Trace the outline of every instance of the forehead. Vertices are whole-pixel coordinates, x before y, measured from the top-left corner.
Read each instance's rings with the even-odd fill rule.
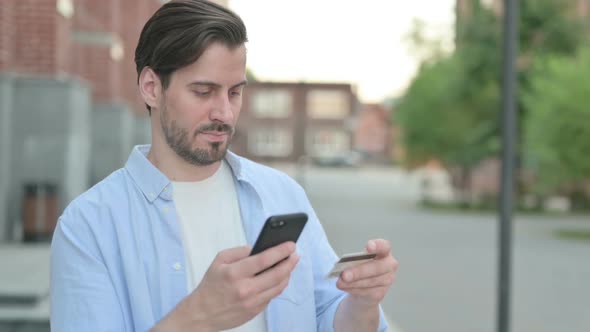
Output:
[[[221,85],[228,84],[234,84],[245,79],[246,57],[246,48],[244,44],[233,48],[221,43],[212,43],[195,62],[176,71],[172,76],[177,79],[181,83],[185,83],[193,81],[200,81],[205,80],[215,82]]]

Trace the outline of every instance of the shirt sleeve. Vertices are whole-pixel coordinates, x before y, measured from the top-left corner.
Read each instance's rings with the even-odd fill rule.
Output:
[[[308,226],[310,226],[312,252],[314,253],[312,262],[314,278],[314,293],[316,304],[317,330],[323,332],[334,332],[334,320],[338,307],[341,302],[348,294],[336,287],[336,278],[326,279],[325,277],[338,259],[338,257],[329,243],[327,236],[307,198],[303,192],[307,208],[307,212],[309,216]],[[380,308],[380,321],[378,331],[387,331],[388,327],[381,306]]]
[[[106,267],[102,259],[92,232],[81,216],[76,213],[70,213],[61,217],[55,230],[51,246],[51,270],[50,277],[51,315],[50,322],[52,331],[126,331],[122,310],[113,285]]]

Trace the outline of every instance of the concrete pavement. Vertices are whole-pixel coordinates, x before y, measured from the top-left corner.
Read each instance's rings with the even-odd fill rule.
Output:
[[[0,277],[0,331],[11,332],[41,332],[49,331],[49,252],[49,244],[2,244],[0,248],[0,264],[2,268],[2,273]]]
[[[335,249],[339,254],[357,251],[363,247],[367,239],[381,237],[388,239],[392,242],[394,253],[401,263],[397,283],[384,301],[385,313],[405,332],[442,331],[465,332],[479,331],[490,332],[495,331],[497,256],[497,223],[495,214],[446,213],[421,210],[416,204],[419,197],[419,184],[414,177],[399,170],[314,169],[305,176],[306,189]],[[589,217],[517,216],[515,224],[514,237],[512,330],[520,332],[590,332],[590,244],[586,242],[568,241],[554,237],[555,230],[566,228],[590,229]]]

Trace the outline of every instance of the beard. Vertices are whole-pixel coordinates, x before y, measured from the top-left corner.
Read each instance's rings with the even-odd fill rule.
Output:
[[[197,166],[207,166],[222,160],[225,156],[229,147],[229,143],[234,133],[234,128],[227,124],[218,122],[202,125],[192,134],[186,129],[179,126],[175,120],[170,120],[165,104],[160,113],[160,123],[166,141],[168,145],[177,155],[190,164]],[[221,132],[229,134],[226,142],[211,142],[207,143],[209,146],[205,148],[192,148],[192,142],[201,132]]]

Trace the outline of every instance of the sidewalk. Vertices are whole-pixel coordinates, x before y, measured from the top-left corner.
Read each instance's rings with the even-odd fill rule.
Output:
[[[49,321],[49,267],[50,247],[48,243],[38,244],[4,244],[0,245],[0,265],[2,269],[0,276],[0,327],[3,324],[33,322],[44,323]]]

